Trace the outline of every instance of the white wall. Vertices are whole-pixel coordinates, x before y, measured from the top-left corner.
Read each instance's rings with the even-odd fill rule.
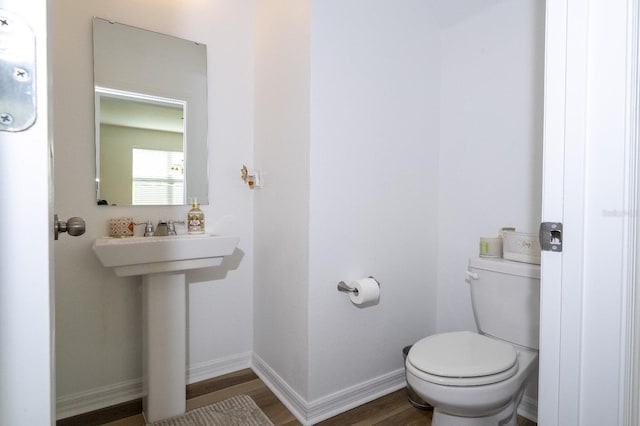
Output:
[[[464,280],[468,258],[477,255],[479,237],[495,237],[502,226],[515,226],[518,231],[536,233],[540,220],[541,186],[543,65],[544,61],[544,2],[528,0],[524,1],[492,1],[485,7],[466,14],[445,14],[447,24],[442,31],[442,76],[441,87],[438,209],[438,331],[475,329],[468,286]]]
[[[337,397],[340,391],[371,381],[381,381],[390,374],[403,374],[402,348],[435,331],[436,299],[436,279],[438,118],[440,69],[438,30],[426,2],[419,0],[390,3],[384,0],[334,1],[321,0],[313,2],[311,49],[311,112],[309,330],[309,400],[312,405]],[[347,295],[336,290],[338,281],[348,281],[373,275],[382,284],[379,305],[364,308],[354,307]]]
[[[240,178],[240,167],[253,158],[253,1],[223,0],[205,2],[165,1],[160,7],[156,1],[91,1],[53,0],[52,5],[52,24],[55,102],[55,206],[61,217],[83,216],[87,223],[87,233],[80,237],[61,240],[56,246],[56,365],[58,398],[66,405],[76,405],[81,397],[98,398],[111,386],[129,397],[139,391],[141,365],[140,278],[119,278],[99,264],[91,249],[92,240],[106,233],[106,222],[111,216],[132,216],[137,220],[182,219],[190,207],[98,207],[95,203],[94,181],[92,35],[92,17],[96,16],[205,43],[208,49],[209,147],[209,206],[201,206],[206,215],[206,231],[235,234],[240,237],[239,249],[223,269],[198,271],[187,275],[189,286],[189,375],[190,381],[249,366],[252,346],[252,311],[253,251],[252,196]]]
[[[438,44],[436,34],[425,4],[414,0],[401,7],[380,2],[269,2],[258,2],[256,41],[256,167],[265,173],[265,188],[256,191],[255,332],[254,350],[258,369],[302,419],[316,421],[332,414],[331,409],[342,409],[374,395],[371,387],[383,393],[403,384],[402,348],[435,328],[435,261],[435,205],[437,168]],[[336,287],[337,283],[372,274],[382,282],[382,297],[379,305],[364,309],[355,307]]]
[[[255,167],[263,171],[265,180],[264,188],[255,190],[255,208],[254,319],[254,349],[257,366],[263,366],[274,375],[273,380],[283,382],[291,390],[294,400],[298,395],[304,400],[307,396],[308,370],[308,341],[309,199],[309,69],[310,51],[309,36],[310,2],[297,0],[289,1],[264,0],[256,2]]]

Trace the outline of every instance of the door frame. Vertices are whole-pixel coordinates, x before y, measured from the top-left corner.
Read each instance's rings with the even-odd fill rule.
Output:
[[[563,253],[542,253],[539,401],[538,423],[546,426],[588,424],[638,424],[640,333],[640,298],[636,273],[640,248],[640,234],[637,211],[640,187],[638,133],[638,47],[638,0],[547,0],[545,66],[545,128],[544,132],[542,221],[564,222]],[[596,395],[602,378],[610,391]],[[611,170],[607,172],[601,163],[610,161]]]
[[[584,172],[585,149],[583,144],[586,125],[584,90],[579,90],[585,86],[587,53],[585,44],[579,42],[586,39],[586,2],[575,6],[569,11],[571,0],[546,1],[544,125],[542,222],[564,222],[563,253],[541,252],[541,292],[538,423],[545,425],[574,424],[558,422],[564,416],[561,411],[577,411],[579,391],[575,389],[566,389],[567,385],[580,384],[580,363],[567,360],[579,360],[580,334],[572,331],[582,329],[582,282],[583,242]]]
[[[50,113],[48,46],[48,0],[2,0],[2,10],[16,15],[28,24],[35,35],[36,69],[36,122],[29,128],[19,132],[0,131],[0,189],[2,234],[0,240],[0,349],[0,424],[22,424],[45,425],[55,423],[54,305],[53,277],[52,196],[50,139],[52,135]]]
[[[627,325],[625,354],[624,413],[624,425],[640,425],[640,279],[639,275],[640,257],[640,126],[640,1],[635,0],[630,2],[629,31],[630,44],[629,63],[629,74],[630,88],[628,102],[628,137],[629,141],[627,149],[629,181],[626,210],[631,213],[626,224],[627,238],[627,255],[629,260],[626,273],[627,287]]]

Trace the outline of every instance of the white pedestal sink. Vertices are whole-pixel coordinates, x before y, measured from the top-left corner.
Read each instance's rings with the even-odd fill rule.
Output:
[[[143,384],[144,388],[143,409],[147,423],[184,414],[186,406],[186,297],[185,272],[189,270],[220,265],[224,256],[231,254],[236,247],[239,239],[235,237],[206,234],[161,237],[99,238],[94,242],[93,249],[104,267],[113,267],[117,276],[142,275],[143,289]]]

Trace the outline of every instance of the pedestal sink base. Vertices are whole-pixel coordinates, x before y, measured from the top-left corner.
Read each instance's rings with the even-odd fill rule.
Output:
[[[184,414],[186,406],[186,288],[184,272],[179,273],[148,274],[143,276],[143,363],[145,396],[143,398],[143,413],[148,423]]]
[[[122,239],[106,237],[96,239],[92,247],[104,267],[113,267],[117,276],[143,276],[143,385],[144,389],[143,410],[147,423],[185,414],[186,404],[186,288],[185,271],[189,270],[219,266],[223,258],[233,253],[238,243],[238,237],[203,234],[194,236],[190,235],[152,237],[131,237]]]

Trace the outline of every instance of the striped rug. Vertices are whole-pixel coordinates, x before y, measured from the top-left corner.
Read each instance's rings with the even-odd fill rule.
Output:
[[[239,395],[229,399],[221,401],[199,408],[189,411],[182,416],[163,420],[147,424],[147,426],[258,426],[273,426],[273,424],[248,395]]]

